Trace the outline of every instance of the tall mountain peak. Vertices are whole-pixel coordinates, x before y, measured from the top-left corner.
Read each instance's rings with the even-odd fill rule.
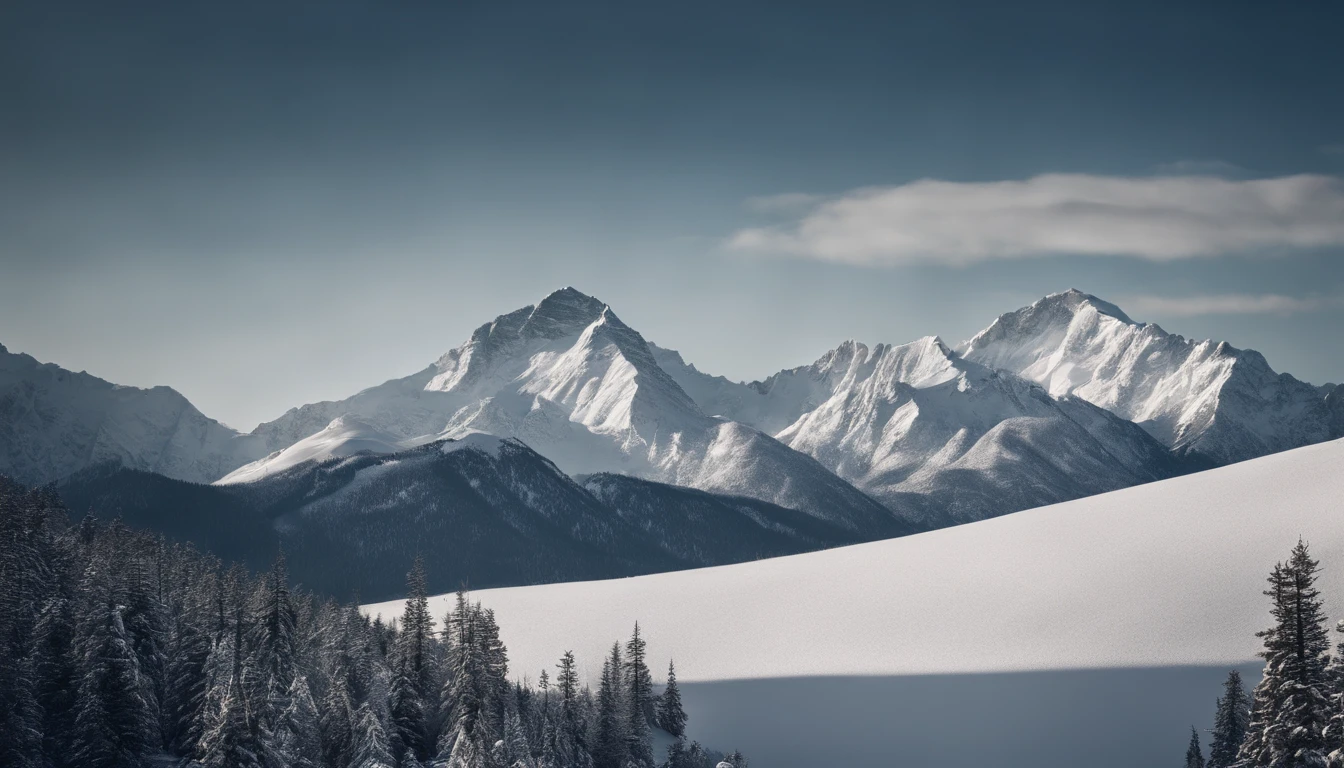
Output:
[[[1000,317],[960,348],[963,357],[986,366],[1014,373],[1043,386],[1054,397],[1074,395],[1136,423],[1168,447],[1222,464],[1324,440],[1329,434],[1323,399],[1311,386],[1272,371],[1259,352],[1238,349],[1225,342],[1187,340],[1150,323],[1136,323],[1114,305],[1077,290],[1052,295]]]
[[[608,305],[569,286],[550,293],[532,308],[522,329],[523,335],[541,338],[558,338],[578,332],[600,319]]]

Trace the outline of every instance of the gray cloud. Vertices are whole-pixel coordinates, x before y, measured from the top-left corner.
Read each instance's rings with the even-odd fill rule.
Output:
[[[1284,315],[1325,310],[1344,307],[1344,296],[1318,296],[1296,297],[1277,294],[1221,294],[1172,297],[1145,295],[1127,297],[1120,302],[1122,306],[1131,309],[1137,314],[1149,313],[1171,317],[1186,317],[1204,315],[1258,314],[1279,314]]]
[[[1157,261],[1344,245],[1344,183],[1332,176],[1302,175],[1246,180],[1201,176],[1114,177],[1076,174],[1049,174],[1018,181],[961,183],[926,179],[899,186],[863,188],[808,203],[786,223],[741,229],[726,242],[732,250],[770,253],[867,266],[890,266],[914,263],[962,264],[1046,255],[1121,255]]]

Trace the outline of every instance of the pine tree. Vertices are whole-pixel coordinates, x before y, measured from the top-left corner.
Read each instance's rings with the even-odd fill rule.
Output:
[[[326,695],[322,699],[319,719],[322,748],[325,764],[329,766],[346,766],[352,757],[355,739],[356,724],[354,720],[355,707],[351,696],[347,675],[338,673],[328,682]]]
[[[1239,749],[1245,737],[1250,715],[1249,701],[1239,671],[1231,670],[1225,683],[1223,696],[1218,699],[1207,764],[1208,768],[1231,768],[1236,762]]]
[[[1191,740],[1188,747],[1185,762],[1185,768],[1205,768],[1205,761],[1202,752],[1200,740],[1197,730],[1192,725],[1191,732]]]
[[[628,725],[628,698],[623,680],[623,661],[620,643],[615,643],[604,663],[599,687],[595,728],[592,752],[596,768],[624,768],[629,754]]]
[[[567,750],[584,743],[578,707],[578,677],[576,661],[572,651],[565,651],[557,665],[557,674],[554,685],[558,696],[559,716],[555,725],[557,744],[562,758],[567,756]]]
[[[143,697],[138,662],[122,619],[122,608],[116,598],[107,569],[110,561],[105,557],[97,557],[86,572],[82,590],[88,597],[79,629],[76,652],[79,681],[72,737],[73,762],[92,768],[116,768],[141,764],[145,756],[157,748],[151,709]]]
[[[1325,690],[1329,643],[1320,596],[1315,587],[1319,564],[1311,558],[1306,543],[1299,541],[1286,564],[1276,565],[1269,578],[1270,588],[1264,593],[1272,599],[1274,626],[1258,634],[1264,641],[1265,673],[1255,692],[1252,718],[1238,758],[1238,765],[1247,768],[1289,768],[1325,766],[1328,751],[1325,739],[1329,705]]]
[[[0,491],[0,588],[0,662],[0,708],[0,764],[22,767],[39,765],[42,757],[42,713],[38,700],[37,672],[33,663],[33,629],[40,607],[50,594],[53,579],[49,569],[49,545],[45,529],[46,503],[35,494],[25,494],[7,485]]]
[[[160,585],[157,576],[151,573],[146,556],[127,540],[124,545],[123,585],[120,591],[124,597],[123,619],[130,642],[137,659],[142,697],[150,711],[152,726],[151,740],[160,747],[163,743],[161,702],[164,698],[168,661],[164,648],[168,639],[164,608],[160,599]]]
[[[300,675],[295,677],[286,696],[289,705],[282,714],[275,733],[276,753],[280,765],[286,768],[320,768],[320,758],[322,750],[318,712],[306,678]]]
[[[667,759],[665,764],[666,768],[700,768],[691,762],[691,757],[684,739],[680,738],[668,746],[667,755]]]
[[[40,726],[44,741],[43,752],[48,765],[60,766],[65,764],[68,751],[68,739],[74,724],[76,680],[74,658],[75,628],[71,599],[63,595],[57,595],[48,600],[39,616],[35,627],[32,647],[34,656],[33,669],[36,702],[42,713]]]
[[[688,751],[688,758],[691,764],[697,768],[708,765],[709,760],[708,755],[701,744],[697,741],[692,741]]]
[[[503,749],[503,760],[497,762],[502,768],[533,768],[534,764],[524,728],[520,715],[516,712],[507,716],[505,720],[501,742]]]
[[[410,659],[403,657],[397,660],[397,668],[393,676],[388,704],[391,716],[390,739],[392,756],[398,765],[404,763],[408,755],[418,761],[422,758],[427,730],[427,720],[424,710],[424,703],[416,687]]]
[[[168,648],[168,661],[163,709],[165,740],[169,749],[178,754],[196,754],[201,736],[205,705],[210,680],[208,667],[211,651],[210,636],[191,620],[185,617],[177,621],[170,633]]]
[[[375,713],[368,703],[360,706],[355,716],[355,733],[353,755],[349,768],[394,768],[395,763],[389,749],[387,734]]]
[[[243,608],[240,601],[235,603],[233,624],[234,636],[227,648],[233,666],[224,683],[222,694],[212,697],[213,706],[209,713],[208,727],[203,732],[200,744],[201,762],[206,768],[264,768],[273,759],[268,750],[269,734],[255,715],[248,699],[248,689],[244,663]]]
[[[394,663],[397,677],[393,681],[393,727],[395,731],[394,749],[410,749],[420,761],[427,759],[430,748],[431,729],[438,692],[438,673],[433,634],[434,621],[428,609],[427,579],[423,559],[418,556],[407,578],[408,593],[397,637]]]
[[[636,623],[631,637],[625,645],[625,659],[622,674],[626,710],[624,714],[627,746],[626,751],[628,761],[640,766],[653,766],[649,722],[656,717],[652,678],[646,659],[646,643],[640,635],[639,625]]]
[[[683,707],[676,678],[674,663],[670,661],[666,686],[657,703],[657,720],[659,727],[678,738],[684,737],[687,717]]]
[[[263,723],[269,726],[273,725],[287,706],[286,695],[294,679],[298,652],[298,639],[296,635],[297,615],[291,599],[286,561],[282,551],[277,557],[268,575],[262,581],[249,633],[250,665],[254,682],[249,693]]]

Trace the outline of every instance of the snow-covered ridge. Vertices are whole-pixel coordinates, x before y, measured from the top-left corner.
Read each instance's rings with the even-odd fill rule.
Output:
[[[1113,305],[1077,290],[1051,295],[1025,308],[1004,315],[959,348],[965,357],[990,367],[1012,372],[1043,385],[1053,396],[1074,395],[1136,423],[1166,445],[1218,465],[1341,436],[1332,432],[1325,399],[1317,388],[1270,369],[1263,356],[1253,350],[1239,350],[1224,342],[1186,340],[1153,324],[1135,322]]]
[[[935,336],[907,344],[873,346],[848,340],[809,366],[783,371],[760,383],[736,384],[700,373],[668,349],[656,352],[686,389],[704,399],[701,406],[763,430],[778,427],[772,434],[785,445],[807,454],[878,500],[895,505],[914,497],[924,501],[930,525],[946,525],[1115,489],[1170,476],[1181,469],[1162,446],[1136,427],[1076,398],[1052,398],[1035,384],[961,358]]]
[[[410,446],[395,436],[377,429],[353,415],[348,414],[336,418],[322,430],[298,441],[292,445],[233,471],[216,482],[221,485],[254,481],[275,473],[284,471],[306,462],[353,456],[363,453],[381,454],[394,452]]]
[[[92,465],[110,461],[192,482],[209,482],[266,451],[259,442],[205,416],[177,391],[165,386],[144,389],[114,384],[84,372],[76,373],[0,346],[0,472],[27,484],[49,483]]]
[[[481,433],[520,439],[570,474],[617,472],[704,490],[746,496],[805,512],[875,537],[909,529],[897,516],[814,461],[750,427],[707,415],[662,367],[641,335],[621,321],[609,306],[570,287],[479,327],[465,343],[443,355],[433,366],[414,375],[362,391],[349,400],[305,406],[257,429],[257,434],[302,442],[338,417],[352,417],[378,434],[378,439],[406,446],[447,438],[456,439]],[[284,470],[297,455],[282,451],[246,469],[249,479]],[[321,460],[321,446],[341,447],[345,442],[318,438],[301,453],[308,459]]]
[[[305,404],[243,436],[204,417],[174,391],[125,388],[0,352],[0,434],[8,438],[0,470],[36,481],[58,478],[108,458],[185,479],[236,483],[286,471],[297,464],[368,451],[378,453],[481,433],[523,440],[570,474],[616,473],[763,500],[879,536],[897,519],[936,527],[1159,479],[1195,465],[1219,464],[1344,434],[1344,396],[1273,372],[1259,354],[1212,342],[1191,342],[1130,318],[1116,306],[1076,291],[1056,294],[998,319],[956,353],[935,336],[901,345],[844,342],[809,365],[788,369],[755,383],[734,382],[701,372],[674,351],[651,345],[599,299],[566,288],[478,327],[464,343],[413,375],[391,380],[342,400]],[[1167,447],[1198,460],[1177,463]],[[97,385],[71,386],[83,376]]]

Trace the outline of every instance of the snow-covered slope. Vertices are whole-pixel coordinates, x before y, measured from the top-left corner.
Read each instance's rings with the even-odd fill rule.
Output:
[[[259,426],[255,434],[274,444],[303,440],[341,416],[351,416],[389,439],[405,444],[484,433],[519,438],[571,474],[616,472],[721,493],[746,496],[797,510],[873,537],[907,531],[900,518],[919,515],[895,502],[896,515],[816,462],[748,426],[706,415],[657,362],[648,344],[606,305],[569,287],[478,328],[469,340],[420,373],[368,389],[344,401],[314,404],[293,410],[277,421]],[[284,469],[289,458],[283,451],[246,469],[247,477],[256,478]],[[305,456],[315,459],[338,454],[323,449],[340,443],[321,439],[305,447]]]
[[[393,435],[381,431],[351,415],[343,415],[335,419],[322,430],[306,437],[284,449],[236,469],[217,481],[221,485],[253,481],[307,462],[352,456],[362,453],[387,454],[413,446]]]
[[[879,745],[854,765],[889,765],[904,741],[934,738],[907,728],[929,706],[959,715],[973,709],[978,684],[947,676],[917,687],[926,698],[905,702],[911,683],[882,687],[878,677],[1016,672],[1003,704],[1035,712],[1025,736],[1039,759],[1002,765],[1074,766],[1059,749],[1092,701],[1104,702],[1100,734],[1122,752],[1098,756],[1097,766],[1154,764],[1134,757],[1150,742],[1166,739],[1182,749],[1190,718],[1211,716],[1219,671],[1204,676],[1195,691],[1158,689],[1152,681],[1188,679],[1134,671],[1134,676],[1080,676],[1062,670],[1142,668],[1252,663],[1269,613],[1262,592],[1267,571],[1303,536],[1327,569],[1323,587],[1330,619],[1344,618],[1344,527],[1340,526],[1340,499],[1344,497],[1344,442],[1332,441],[1229,466],[981,522],[893,540],[745,564],[619,580],[482,591],[474,595],[497,613],[513,670],[550,669],[561,651],[572,648],[593,677],[605,649],[639,620],[651,660],[676,659],[679,679],[706,682],[700,699],[715,720],[698,726],[729,734],[749,731],[765,715],[774,738],[753,747],[827,751],[838,761],[861,744]],[[783,689],[820,696],[848,678],[830,677],[784,685],[712,683],[732,679],[781,680],[812,676],[866,676],[869,690],[884,692],[853,719],[835,724],[846,736],[829,742],[821,730],[795,737],[790,710],[805,708],[810,717],[845,701],[778,700]],[[954,744],[998,727],[997,722],[960,719],[939,725],[947,753],[909,765],[956,765]],[[1178,695],[1196,703],[1176,721],[1139,727],[1145,712]],[[400,614],[399,601],[368,608],[385,616]],[[449,607],[446,595],[431,602],[436,615]],[[1123,693],[1142,679],[1146,696]],[[1116,722],[1130,722],[1124,735],[1113,733]],[[861,681],[834,688],[851,694]],[[811,765],[784,759],[772,765]],[[1000,678],[979,676],[987,687]],[[1049,676],[1022,674],[1057,669]],[[1004,733],[1005,744],[1022,734]]]
[[[960,358],[934,336],[905,345],[868,347],[850,340],[809,366],[783,371],[760,383],[737,384],[701,373],[670,350],[656,349],[660,362],[705,408],[772,433],[785,445],[807,454],[882,502],[903,503],[913,496],[924,500],[934,526],[963,522],[1138,484],[1178,474],[1181,468],[1165,448],[1138,428],[1078,398],[1052,398],[1037,385]]]
[[[182,395],[168,387],[144,389],[116,385],[84,372],[71,372],[53,364],[43,364],[26,354],[12,353],[0,345],[0,472],[27,484],[51,482],[89,466],[108,461],[195,482],[209,482],[265,452],[261,444],[203,415]]]
[[[1270,567],[1303,536],[1334,574],[1344,567],[1344,527],[1340,526],[1340,501],[1344,494],[1344,441],[1332,441],[1221,468],[929,533],[752,563],[619,580],[481,591],[475,595],[499,614],[514,669],[529,670],[553,663],[558,642],[599,660],[605,647],[637,619],[647,630],[651,656],[685,659],[685,679],[722,679],[803,675],[936,673],[1246,662],[1258,649],[1255,633],[1268,620],[1262,585]],[[1326,588],[1332,618],[1344,618],[1344,585]],[[716,617],[732,617],[732,634],[715,632]],[[370,607],[373,613],[399,613],[399,602]],[[440,613],[451,596],[441,596],[433,607]]]
[[[1188,340],[1152,324],[1135,322],[1114,305],[1075,290],[1049,296],[1025,308],[1004,315],[960,348],[965,357],[990,367],[1010,371],[1042,384],[1054,395],[1073,394],[1140,425],[1167,446],[1215,464],[1225,464],[1342,436],[1332,431],[1323,394],[1317,388],[1271,369],[1262,355],[1252,350],[1239,350],[1223,342]]]

